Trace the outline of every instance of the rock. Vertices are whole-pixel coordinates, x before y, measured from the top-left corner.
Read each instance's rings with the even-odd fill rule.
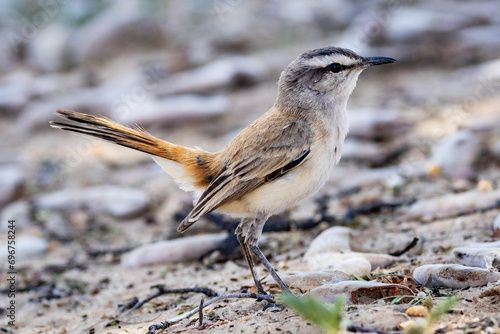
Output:
[[[206,97],[194,95],[182,95],[178,96],[174,96],[161,99],[152,99],[142,102],[140,106],[140,111],[125,110],[125,112],[118,110],[111,112],[119,123],[132,124],[155,124],[162,123],[169,124],[195,120],[202,120],[223,114],[227,111],[229,105],[228,100],[225,96],[216,96]]]
[[[495,282],[500,280],[500,272],[492,272],[486,269],[465,266],[457,264],[433,264],[431,265],[424,265],[415,269],[413,275],[414,279],[419,283],[431,288],[436,287],[443,287],[455,289],[460,289],[479,286],[483,286],[490,282]]]
[[[327,229],[318,235],[311,243],[309,247],[304,256],[304,258],[307,258],[317,254],[324,253],[331,253],[335,252],[338,253],[342,252],[351,251],[350,242],[350,236],[353,231],[349,228],[337,226]]]
[[[333,269],[340,265],[346,261],[363,261],[354,259],[363,258],[371,263],[371,270],[380,267],[386,267],[400,260],[398,258],[385,254],[355,252],[351,251],[350,244],[350,233],[353,231],[344,227],[333,227],[324,231],[314,239],[305,254],[304,258],[310,270],[316,270]]]
[[[66,65],[67,60],[65,55],[66,47],[70,34],[70,28],[57,23],[55,24],[51,24],[39,31],[36,37],[30,40],[27,46],[26,53],[26,63],[37,71],[46,72],[59,71],[63,70]]]
[[[143,212],[149,206],[149,200],[146,194],[142,190],[113,186],[97,186],[93,187],[80,189],[66,189],[36,197],[35,204],[38,208],[43,208],[61,211],[67,211],[79,209],[85,209],[97,213],[106,213],[119,218],[129,218],[137,216]]]
[[[0,73],[7,73],[18,65],[18,60],[16,59],[14,50],[19,49],[20,45],[12,40],[10,34],[6,30],[8,29],[2,29],[0,32],[0,53],[3,57],[0,57]]]
[[[489,270],[500,267],[500,241],[495,243],[485,243],[472,245],[464,247],[458,247],[452,250],[452,255],[461,260],[464,265],[469,266],[485,268]]]
[[[380,283],[376,281],[344,281],[339,283],[329,284],[325,284],[319,287],[312,289],[307,293],[317,295],[321,300],[328,303],[332,303],[341,295],[347,294],[349,303],[369,304],[388,296],[409,295],[413,295],[412,291],[404,285]]]
[[[347,192],[353,189],[370,186],[377,184],[385,184],[394,180],[401,182],[401,175],[404,174],[406,175],[407,171],[402,167],[400,168],[391,166],[391,167],[376,168],[370,169],[358,169],[337,167],[333,169],[330,177],[330,181],[339,192]],[[351,177],[352,175],[356,175],[356,177]]]
[[[280,272],[280,276],[285,283],[290,286],[299,288],[302,290],[309,290],[324,284],[325,282],[334,283],[350,279],[354,275],[363,276],[371,271],[371,265],[369,261],[360,257],[350,259],[342,262],[330,269],[308,272]],[[264,283],[269,284],[277,284],[271,276],[267,276],[264,280]]]
[[[500,140],[497,140],[497,141],[494,145],[492,149],[493,154],[498,157],[500,157]]]
[[[226,59],[221,59],[190,71],[183,72],[175,74],[160,82],[156,90],[157,96],[188,93],[204,93],[218,91],[224,89],[231,88],[235,86],[252,84],[261,81],[265,76],[266,71],[263,63],[257,59],[247,56],[234,56]]]
[[[402,153],[405,149],[404,141],[399,140],[390,144],[382,144],[364,140],[359,140],[351,137],[347,137],[342,150],[342,161],[353,160],[371,164],[372,165],[377,165],[386,164],[387,159],[393,159]]]
[[[478,156],[479,150],[479,141],[476,135],[472,132],[468,130],[462,130],[444,138],[437,143],[433,151],[432,155],[429,159],[426,165],[426,170],[428,174],[435,174],[430,171],[438,171],[444,175],[449,177],[464,178],[472,178],[475,174],[474,170],[472,166]]]
[[[46,127],[50,120],[54,120],[53,107],[60,105],[57,101],[55,102],[52,100],[45,100],[36,100],[28,104],[22,114],[18,119],[17,123],[19,129],[24,129],[21,131],[30,130]]]
[[[446,32],[455,31],[468,26],[479,23],[477,18],[462,15],[458,13],[446,12],[437,12],[430,9],[407,7],[399,9],[397,13],[389,20],[384,32],[384,37],[391,41],[412,41],[432,32]]]
[[[25,181],[23,173],[20,167],[13,165],[5,165],[0,167],[0,210],[8,203],[14,200],[20,196],[23,190]]]
[[[1,212],[0,231],[8,231],[7,225],[9,220],[14,220],[16,223],[16,229],[24,229],[28,227],[31,220],[30,213],[30,204],[26,201],[16,201],[5,206]]]
[[[385,268],[403,260],[401,259],[387,254],[369,253],[356,252],[350,251],[352,252],[333,253],[322,253],[304,258],[310,270],[318,270],[332,268],[346,261],[361,258],[365,259],[370,262],[372,271],[378,268]]]
[[[18,128],[23,130],[40,128],[46,129],[48,122],[55,119],[53,113],[57,108],[64,109],[75,110],[92,114],[107,115],[111,108],[111,98],[105,94],[104,90],[100,88],[76,88],[71,86],[75,84],[71,77],[66,79],[61,76],[45,80],[38,83],[36,87],[45,85],[46,91],[37,90],[42,97],[34,99],[27,104],[18,120]],[[47,86],[56,88],[53,85],[58,85],[59,89],[63,84],[68,88],[75,88],[64,92],[51,91]],[[115,96],[120,93],[114,91],[116,95]]]
[[[461,46],[462,57],[459,57],[466,63],[475,59],[485,59],[498,57],[498,53],[500,50],[500,24],[492,25],[473,26],[463,29],[458,32],[457,44]]]
[[[45,239],[38,237],[34,236],[30,236],[18,235],[16,238],[16,260],[23,261],[42,256],[48,249],[49,244]]]
[[[494,221],[493,226],[493,231],[494,235],[496,238],[500,239],[500,214],[499,214]]]
[[[404,119],[398,111],[392,110],[364,109],[353,110],[349,110],[349,136],[362,138],[364,139],[377,140],[389,138],[407,133],[412,127],[410,122]]]
[[[343,273],[349,276],[356,275],[361,276],[365,275],[371,271],[371,263],[365,258],[360,257],[346,260],[341,262],[333,267],[332,270]],[[335,283],[332,279],[330,282]]]
[[[77,232],[73,227],[61,213],[57,212],[51,212],[45,220],[44,218],[45,222],[44,227],[50,234],[58,240],[63,241],[69,241],[73,240]]]
[[[455,194],[450,194],[432,198],[419,200],[411,205],[406,215],[406,219],[415,219],[422,218],[426,219],[443,218],[468,213],[492,206],[500,201],[500,190],[489,191],[485,192],[474,189],[463,193]]]
[[[31,97],[29,86],[31,77],[29,74],[22,72],[18,73],[14,72],[7,76],[3,77],[1,81],[0,98],[0,116],[6,116],[14,118],[18,116],[20,111],[26,106]]]
[[[407,315],[412,316],[423,317],[427,316],[428,312],[428,310],[425,306],[421,305],[416,305],[409,307],[405,312]]]
[[[322,270],[324,271],[300,272],[280,272],[280,276],[284,283],[291,287],[298,288],[305,291],[315,288],[329,281],[345,281],[350,277],[341,272],[336,272],[332,270]],[[264,279],[263,283],[268,284],[277,284],[275,280],[269,276]]]
[[[139,1],[129,1],[122,3],[112,3],[111,6],[78,30],[74,34],[70,39],[69,48],[68,52],[74,62],[78,63],[99,60],[104,60],[110,57],[115,57],[121,53],[130,53],[136,50],[149,49],[161,46],[164,42],[164,34],[158,17],[144,15],[141,10]]]
[[[121,265],[125,267],[137,267],[157,263],[173,263],[196,260],[202,256],[215,249],[221,242],[227,238],[227,234],[222,233],[218,234],[208,234],[170,240],[162,241],[141,246],[123,255],[121,259]]]
[[[476,186],[476,188],[477,190],[483,192],[488,192],[493,190],[493,185],[490,180],[484,179],[480,179]]]
[[[344,161],[349,159],[356,160],[362,160],[366,159],[369,160],[378,159],[383,153],[382,148],[377,144],[373,142],[357,140],[350,137],[346,137],[348,138],[345,140],[342,152],[342,158]]]

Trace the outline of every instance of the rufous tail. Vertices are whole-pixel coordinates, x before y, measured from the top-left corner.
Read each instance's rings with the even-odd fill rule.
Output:
[[[169,143],[159,139],[140,129],[135,129],[121,125],[104,117],[90,115],[73,111],[58,109],[56,115],[79,124],[70,124],[50,121],[50,126],[56,128],[94,137],[123,146],[127,147],[169,160],[178,163],[183,167],[184,173],[191,179],[190,181],[197,187],[202,188],[208,185],[213,174],[212,168],[212,163],[214,154],[198,149],[193,149]]]

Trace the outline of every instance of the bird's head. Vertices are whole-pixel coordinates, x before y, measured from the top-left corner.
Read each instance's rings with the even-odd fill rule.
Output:
[[[289,107],[293,106],[306,109],[313,108],[330,108],[332,104],[336,105],[345,104],[354,89],[359,74],[368,67],[396,62],[396,60],[388,57],[362,57],[350,50],[336,47],[325,47],[305,52],[297,58],[282,72],[278,83],[279,87],[279,94],[277,103],[282,105],[290,103]]]

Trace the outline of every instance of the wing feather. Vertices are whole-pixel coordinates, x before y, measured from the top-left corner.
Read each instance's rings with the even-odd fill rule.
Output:
[[[240,198],[267,182],[274,181],[300,165],[306,160],[311,150],[312,142],[312,131],[309,123],[303,120],[287,122],[277,122],[265,125],[257,122],[238,135],[221,154],[224,167],[215,177],[202,194],[194,208],[179,226],[177,231],[182,232],[203,216],[213,211],[223,204]],[[236,150],[231,150],[231,147],[240,147]],[[253,132],[251,136],[247,135],[249,131]]]

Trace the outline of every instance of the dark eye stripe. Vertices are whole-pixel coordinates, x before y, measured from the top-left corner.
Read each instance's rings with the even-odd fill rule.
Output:
[[[356,66],[354,65],[342,65],[338,63],[333,63],[321,69],[323,70],[334,73],[338,73],[342,71],[350,69]]]

